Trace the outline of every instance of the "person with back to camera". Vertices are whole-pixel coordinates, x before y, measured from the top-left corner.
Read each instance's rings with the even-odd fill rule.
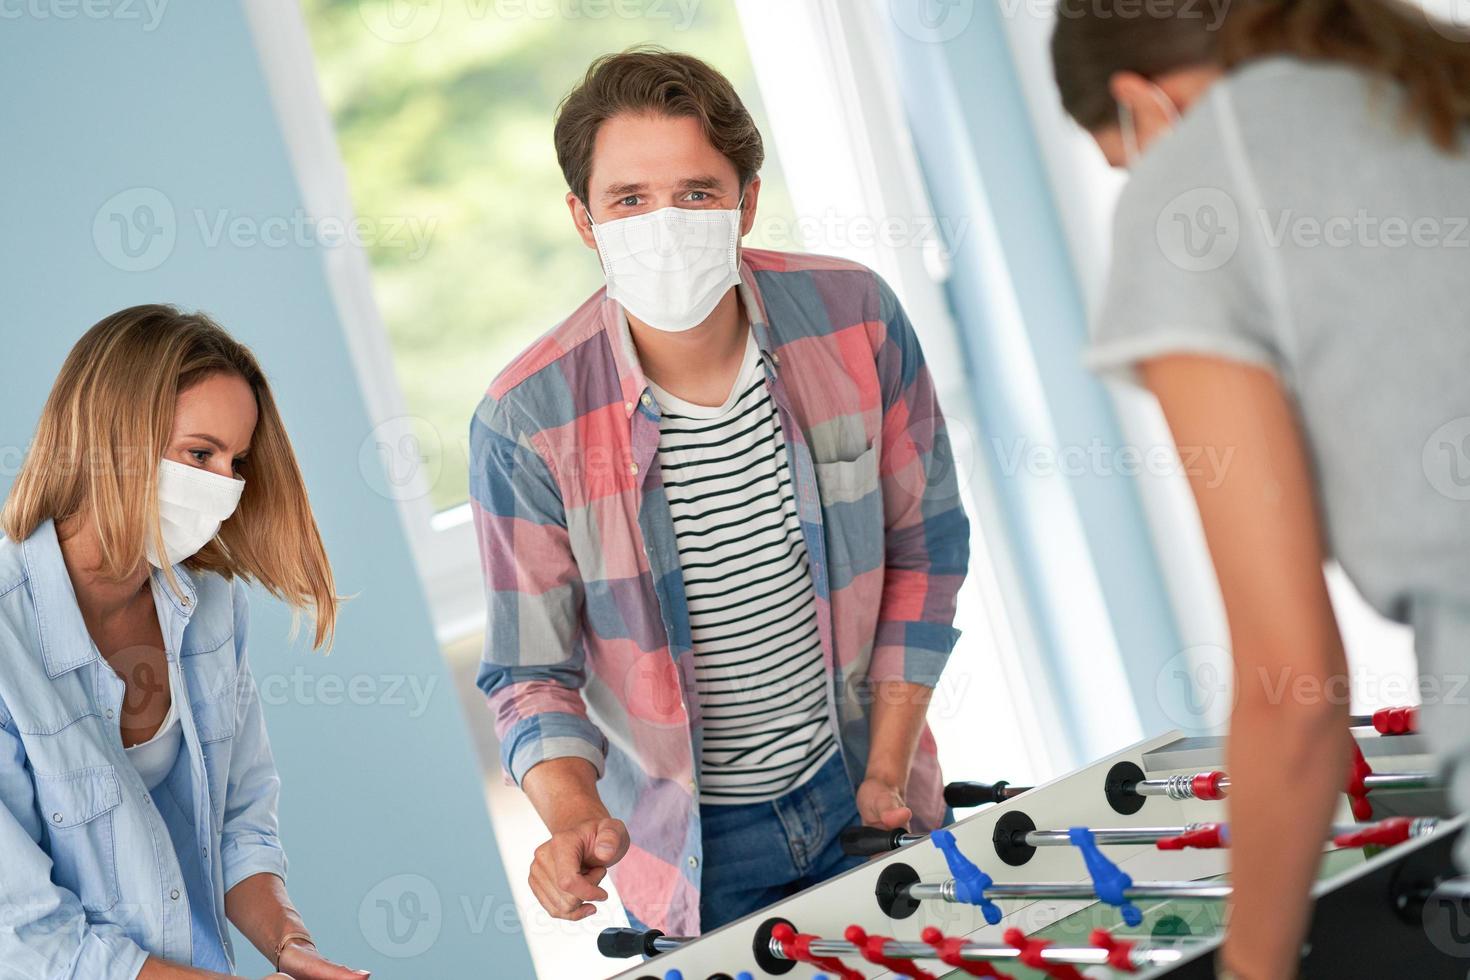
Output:
[[[1219,452],[1232,461],[1218,481],[1191,479],[1228,616],[1235,667],[1235,698],[1227,750],[1233,895],[1221,974],[1259,980],[1295,975],[1310,911],[1309,891],[1348,772],[1347,663],[1322,571],[1333,557],[1378,612],[1413,627],[1424,697],[1420,723],[1447,770],[1453,804],[1464,812],[1470,799],[1470,714],[1462,691],[1470,622],[1470,208],[1470,37],[1392,0],[1253,0],[1232,6],[1218,26],[1195,9],[1063,0],[1051,48],[1063,104],[1114,164],[1131,170],[1115,218],[1112,268],[1089,359],[1097,370],[1142,383],[1157,396],[1178,445]]]

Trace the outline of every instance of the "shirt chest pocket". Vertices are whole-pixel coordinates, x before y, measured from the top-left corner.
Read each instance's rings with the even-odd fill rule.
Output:
[[[835,588],[843,587],[851,576],[877,568],[882,564],[884,548],[884,512],[879,470],[879,450],[875,443],[854,459],[814,463],[825,525],[829,567]]]
[[[46,827],[55,884],[77,895],[87,913],[109,912],[119,901],[116,848],[115,814],[121,802],[121,786],[114,767],[110,765],[57,774],[35,774],[35,782],[38,807]]]
[[[187,654],[180,658],[200,742],[204,745],[232,738],[235,732],[237,670],[234,642],[227,641],[212,651]]]

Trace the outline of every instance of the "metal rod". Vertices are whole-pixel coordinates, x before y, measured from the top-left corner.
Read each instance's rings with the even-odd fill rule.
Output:
[[[1095,888],[1087,883],[1047,882],[996,884],[985,889],[985,897],[995,900],[1026,898],[1068,900],[1097,900]],[[1231,885],[1205,884],[1188,881],[1158,881],[1138,883],[1124,891],[1125,897],[1131,900],[1175,899],[1180,898],[1207,899],[1226,899],[1232,894]],[[928,883],[921,882],[908,885],[904,892],[915,901],[934,900],[957,903],[955,879],[949,879],[942,882]]]
[[[1040,954],[1046,962],[1084,966],[1107,965],[1109,952],[1099,947],[1087,946],[1076,947],[1048,946]],[[1135,948],[1129,953],[1134,968],[1173,964],[1179,962],[1187,952],[1185,947]],[[990,961],[1019,959],[1020,951],[1009,945],[967,943],[959,949],[961,958],[968,961]],[[883,944],[883,956],[895,959],[938,959],[935,949],[925,943],[893,940]],[[809,950],[813,955],[839,958],[860,956],[860,952],[852,944],[842,940],[815,939],[810,943]],[[787,959],[779,941],[772,939],[770,948],[773,956],[779,959]]]
[[[1170,827],[1110,828],[1093,829],[1094,840],[1100,845],[1140,845],[1153,844],[1162,839],[1178,836],[1205,827],[1204,823],[1192,823],[1187,825]],[[1025,845],[1034,847],[1057,846],[1071,846],[1069,830],[1033,830],[1016,836],[1015,842],[1020,843],[1023,836]]]
[[[1373,772],[1364,777],[1364,786],[1368,791],[1386,789],[1420,789],[1437,788],[1442,784],[1436,773],[1429,771]],[[1139,796],[1165,796],[1177,800],[1196,799],[1193,784],[1196,774],[1186,774],[1138,781],[1131,789]],[[1222,774],[1215,784],[1221,795],[1227,795],[1231,787],[1230,776]]]
[[[1363,778],[1364,787],[1369,790],[1397,788],[1402,789],[1418,789],[1439,787],[1440,781],[1435,773],[1427,771],[1406,771],[1402,772],[1371,773]]]

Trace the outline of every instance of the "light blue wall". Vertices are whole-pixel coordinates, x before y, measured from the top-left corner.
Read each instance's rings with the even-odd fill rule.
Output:
[[[1106,390],[1081,365],[1087,338],[1086,311],[1005,32],[1005,5],[974,0],[890,0],[879,5],[891,11],[902,93],[931,198],[939,214],[971,216],[970,234],[951,244],[955,269],[947,289],[966,342],[986,455],[1048,669],[1076,760],[1087,761],[1117,746],[1118,716],[1134,712],[1145,736],[1169,730],[1183,711],[1157,683],[1159,671],[1181,649],[1176,625],[1137,489],[1132,477],[1102,471],[1067,477],[1059,492],[1057,481],[1004,473],[1007,454],[1017,445],[1115,449],[1124,443]],[[1065,624],[1078,610],[1077,596],[1068,592],[1064,548],[1092,562],[1123,663],[1133,705],[1101,704],[1088,684],[1092,662],[1109,645],[1070,633]],[[1082,528],[1080,541],[1071,540],[1062,509],[1074,509]]]
[[[80,12],[89,4],[8,4],[0,27],[0,281],[0,492],[8,489],[48,388],[67,350],[84,329],[109,312],[142,301],[165,301],[207,310],[255,350],[273,380],[343,592],[357,596],[343,611],[336,651],[327,659],[287,643],[290,614],[262,594],[255,598],[251,652],[284,782],[282,823],[291,865],[291,891],[327,953],[380,976],[532,976],[530,962],[511,907],[467,732],[440,655],[393,503],[373,492],[358,471],[358,450],[369,429],[365,409],[323,278],[321,248],[209,245],[198,219],[294,217],[301,205],[246,24],[235,1],[169,2],[155,25],[141,2],[100,4],[101,18]],[[165,261],[150,271],[122,271],[118,237],[104,213],[99,247],[93,221],[113,195],[138,188],[150,189],[119,205],[126,214],[140,201],[165,199],[175,212],[176,240]],[[244,976],[263,976],[267,966],[251,952],[241,960]]]

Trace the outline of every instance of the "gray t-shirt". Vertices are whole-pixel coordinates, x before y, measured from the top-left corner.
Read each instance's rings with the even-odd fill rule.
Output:
[[[1088,361],[1100,373],[1131,376],[1136,362],[1169,352],[1212,355],[1264,366],[1277,374],[1297,405],[1315,471],[1329,548],[1359,589],[1381,613],[1419,628],[1421,661],[1434,633],[1427,671],[1470,663],[1470,140],[1459,155],[1440,151],[1401,113],[1402,95],[1396,84],[1347,67],[1273,57],[1243,68],[1215,84],[1172,133],[1160,138],[1138,162],[1118,205],[1110,282]]]

